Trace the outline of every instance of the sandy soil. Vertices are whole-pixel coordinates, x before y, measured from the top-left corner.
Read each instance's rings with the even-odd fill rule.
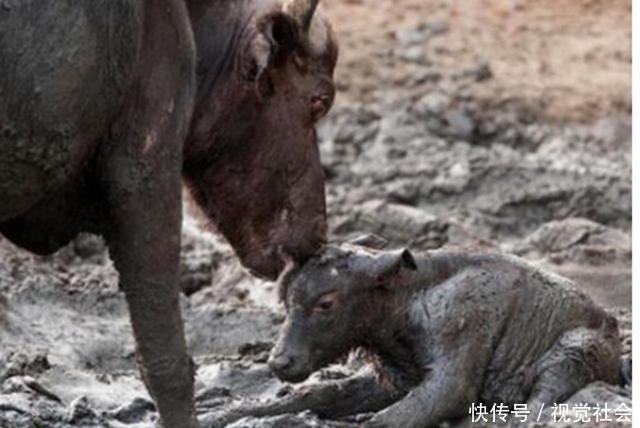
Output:
[[[507,252],[569,277],[619,319],[625,356],[631,353],[631,241],[630,0],[480,0],[476,1],[372,0],[323,0],[341,41],[341,58],[337,76],[340,92],[334,109],[318,128],[327,179],[327,194],[332,238],[342,240],[364,232],[378,232],[397,246],[408,245],[418,251],[451,245]],[[134,349],[124,301],[117,289],[117,277],[102,241],[85,235],[52,257],[37,257],[0,240],[0,428],[152,427],[157,417],[135,369]],[[236,399],[268,399],[287,389],[270,374],[264,363],[284,316],[273,286],[248,276],[223,241],[202,231],[194,209],[188,207],[183,236],[183,306],[189,343],[197,363],[198,409],[204,414]],[[630,403],[631,389],[593,384],[569,399],[569,403],[585,402]],[[240,422],[233,427],[349,426],[303,414]],[[349,371],[348,367],[333,367],[308,382]]]
[[[542,114],[555,121],[578,120],[587,121],[612,113],[629,113],[631,106],[631,0],[481,0],[477,1],[447,0],[326,0],[326,11],[333,21],[342,46],[338,82],[342,90],[341,97],[345,102],[378,99],[422,93],[431,89],[433,78],[424,75],[424,64],[430,65],[433,71],[458,71],[477,67],[479,63],[488,64],[492,77],[485,84],[473,90],[474,95],[492,105],[501,100],[514,99],[539,109]],[[434,37],[411,38],[411,30],[435,23],[442,26]],[[427,81],[416,86],[415,79],[421,76]],[[407,57],[400,52],[408,47],[413,51]]]

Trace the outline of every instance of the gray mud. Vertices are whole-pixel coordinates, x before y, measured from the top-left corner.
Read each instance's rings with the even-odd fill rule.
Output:
[[[625,356],[631,353],[631,125],[629,115],[605,118],[581,125],[551,123],[515,102],[496,103],[491,108],[471,97],[465,87],[484,84],[474,73],[461,70],[451,75],[439,75],[434,92],[390,103],[338,105],[320,127],[322,157],[326,167],[329,216],[334,239],[348,238],[365,231],[379,233],[395,243],[426,250],[444,245],[496,249],[522,257],[573,279],[620,320]],[[123,297],[117,288],[117,276],[100,239],[85,236],[52,257],[36,257],[0,240],[0,427],[153,427],[157,416],[135,368],[134,347]],[[198,215],[187,209],[183,238],[183,305],[188,341],[198,366],[196,383],[199,411],[204,413],[237,399],[269,399],[288,389],[268,372],[265,361],[284,316],[273,286],[246,275],[226,244],[199,229]],[[356,426],[355,421],[321,421],[311,413],[240,421],[232,427],[283,427]],[[620,402],[630,405],[631,390],[595,383],[576,394],[568,403],[605,402],[615,409]],[[352,369],[338,365],[308,380],[314,383],[324,376],[343,376]]]

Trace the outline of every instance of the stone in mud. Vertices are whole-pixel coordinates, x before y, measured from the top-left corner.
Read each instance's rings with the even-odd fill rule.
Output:
[[[459,110],[449,112],[444,116],[444,120],[447,126],[445,134],[453,138],[465,141],[471,141],[473,137],[475,126],[471,118],[464,111]]]
[[[9,353],[0,366],[0,382],[14,376],[35,376],[47,370],[51,367],[46,351],[41,351],[34,354],[26,354],[18,352],[13,352]]]
[[[192,253],[187,257],[182,257],[181,264],[181,271],[180,284],[182,292],[186,295],[189,296],[197,292],[206,287],[210,286],[212,282],[212,272],[213,268],[212,261],[212,252],[202,252],[194,254]]]
[[[444,114],[444,113],[449,106],[452,100],[449,94],[439,91],[435,91],[425,95],[416,102],[414,108],[416,113],[421,116],[440,115]]]
[[[474,140],[477,125],[473,116],[459,106],[455,99],[445,92],[441,91],[437,91],[428,94],[417,101],[410,111],[415,115],[423,119],[426,126],[425,131],[442,138],[453,140],[470,141]]]
[[[514,251],[521,255],[526,255],[530,257],[548,257],[550,261],[559,264],[569,262],[591,265],[600,265],[621,262],[628,262],[631,258],[631,240],[629,234],[584,218],[569,218],[562,220],[547,222],[526,238],[524,242],[516,247]]]
[[[364,203],[357,211],[353,218],[348,222],[342,224],[335,232],[340,233],[366,231],[383,236],[393,244],[401,242],[409,242],[413,245],[420,248],[438,248],[447,242],[447,234],[448,226],[446,222],[418,208],[379,200],[374,200]]]
[[[302,413],[297,415],[293,414],[261,418],[254,418],[248,417],[229,425],[228,428],[356,428],[359,424],[344,422],[332,421],[328,421],[308,413]]]
[[[245,359],[249,359],[257,363],[263,363],[267,362],[269,353],[273,346],[273,342],[267,342],[257,341],[243,344],[238,348],[238,353],[241,357]]]
[[[413,76],[412,81],[413,85],[419,85],[427,83],[436,83],[440,81],[443,77],[442,73],[436,70],[426,69],[428,70],[420,70]]]
[[[106,244],[103,238],[99,236],[91,234],[81,233],[73,241],[73,248],[75,253],[80,257],[84,259],[88,259],[97,256],[104,255],[107,249]]]
[[[471,169],[468,184],[456,197],[457,204],[466,203],[466,209],[477,221],[479,226],[487,227],[497,234],[516,235],[532,231],[547,221],[569,217],[584,217],[597,222],[616,227],[628,227],[630,220],[630,183],[626,179],[611,175],[600,175],[586,176],[577,172],[548,169],[543,166],[530,166],[486,165]],[[422,190],[424,197],[437,189],[432,185]],[[431,202],[436,203],[443,196],[435,194]]]
[[[80,423],[84,421],[94,419],[96,416],[95,412],[91,409],[90,409],[88,401],[85,396],[80,396],[72,401],[69,405],[69,410],[67,420],[71,423]]]
[[[405,48],[401,48],[396,52],[396,56],[401,60],[406,62],[411,63],[422,65],[429,65],[430,62],[424,49],[420,46],[412,46]]]
[[[142,422],[148,417],[151,412],[155,412],[155,406],[152,401],[144,398],[135,398],[134,400],[117,408],[110,412],[111,417],[118,421],[129,424]]]
[[[486,62],[481,62],[473,67],[456,72],[452,76],[453,79],[470,79],[476,82],[481,82],[492,78],[493,74],[490,65]]]
[[[410,29],[400,30],[395,33],[395,37],[399,46],[405,48],[413,45],[417,45],[421,44],[426,41],[428,37],[428,33],[419,28],[414,29]]]

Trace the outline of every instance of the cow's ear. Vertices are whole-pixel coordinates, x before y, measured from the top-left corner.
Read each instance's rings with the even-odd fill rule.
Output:
[[[243,73],[248,80],[254,81],[257,85],[262,86],[268,82],[262,81],[270,67],[276,67],[283,63],[298,46],[300,32],[298,23],[288,14],[281,12],[273,12],[261,17],[256,24],[256,31],[248,47]],[[264,88],[259,91],[263,92]]]
[[[258,31],[270,42],[272,59],[275,63],[283,60],[297,48],[300,40],[300,30],[298,22],[291,16],[283,12],[273,12],[262,17],[257,24]]]

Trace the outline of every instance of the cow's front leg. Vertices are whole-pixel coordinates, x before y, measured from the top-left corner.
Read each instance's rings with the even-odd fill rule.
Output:
[[[153,164],[143,160],[126,159],[126,155],[121,161],[121,175],[109,183],[111,224],[108,236],[110,250],[120,277],[120,287],[126,297],[137,348],[137,361],[144,381],[150,394],[156,403],[165,428],[192,428],[197,426],[194,409],[193,392],[193,365],[187,353],[179,302],[179,266],[181,211],[181,190],[179,168],[169,164],[165,170],[151,168],[152,174],[142,178],[140,166]]]
[[[126,296],[137,347],[137,360],[145,384],[156,405],[165,428],[194,428],[198,426],[195,414],[193,386],[194,367],[187,351],[179,303],[179,262],[182,208],[181,193],[182,143],[190,116],[192,96],[190,75],[183,77],[176,75],[174,86],[143,85],[132,96],[133,102],[123,114],[122,122],[115,127],[112,140],[102,146],[99,157],[102,187],[105,197],[108,220],[105,229],[111,255],[120,276],[120,287]]]

